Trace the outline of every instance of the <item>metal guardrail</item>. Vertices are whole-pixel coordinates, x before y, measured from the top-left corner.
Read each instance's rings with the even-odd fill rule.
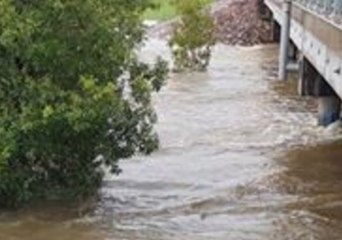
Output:
[[[337,23],[342,23],[342,0],[294,0],[294,2],[296,2],[304,6],[305,7],[310,9],[331,19]]]

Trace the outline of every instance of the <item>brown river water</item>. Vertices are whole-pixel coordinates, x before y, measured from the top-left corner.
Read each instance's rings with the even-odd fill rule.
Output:
[[[259,46],[246,48],[218,45],[215,49],[210,70],[206,73],[176,74],[171,76],[167,85],[155,100],[160,121],[157,127],[161,140],[161,150],[148,157],[138,157],[120,162],[123,172],[119,177],[108,176],[100,192],[101,199],[94,204],[59,203],[39,205],[13,212],[0,212],[0,240],[217,240],[281,240],[318,239],[323,240],[342,239],[342,134],[329,131],[316,127],[315,102],[311,99],[297,96],[295,78],[285,83],[276,80],[278,50],[276,45]],[[142,51],[142,58],[148,61],[157,54],[162,53],[167,57],[167,52],[164,42],[152,39]]]

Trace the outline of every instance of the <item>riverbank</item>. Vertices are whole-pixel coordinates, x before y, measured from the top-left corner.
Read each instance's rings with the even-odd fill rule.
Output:
[[[225,44],[234,45],[240,45],[245,46],[261,44],[270,42],[271,30],[271,24],[260,17],[258,5],[258,0],[232,0],[234,1],[220,0],[216,5],[212,14],[215,20],[216,28],[216,36],[218,41]]]
[[[154,3],[156,7],[148,10],[144,15],[144,19],[146,19],[150,21],[167,21],[172,19],[176,17],[177,13],[175,8],[173,4],[168,0],[153,0],[153,4]],[[216,0],[201,0],[202,4],[206,6],[213,3]]]
[[[212,4],[210,9],[210,13],[214,19],[216,28],[216,35],[217,41],[229,45],[237,45],[248,46],[265,43],[269,42],[271,28],[270,24],[262,20],[259,15],[257,0],[219,0]],[[172,25],[177,19],[171,19],[173,20],[166,21],[156,24],[150,28],[149,33],[150,37],[168,39],[172,29]]]

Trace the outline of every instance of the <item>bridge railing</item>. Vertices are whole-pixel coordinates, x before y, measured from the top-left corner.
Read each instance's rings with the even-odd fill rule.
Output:
[[[331,19],[337,23],[342,23],[342,0],[294,0],[294,2],[296,2],[310,9]]]

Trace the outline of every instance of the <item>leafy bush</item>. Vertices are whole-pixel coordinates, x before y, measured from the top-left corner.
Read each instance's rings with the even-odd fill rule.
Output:
[[[202,71],[206,70],[210,62],[212,46],[215,44],[214,33],[214,23],[212,18],[208,12],[204,8],[203,1],[199,0],[173,0],[173,3],[176,5],[177,11],[180,15],[180,20],[175,23],[173,27],[172,37],[169,42],[169,44],[172,50],[175,66],[175,70],[178,71],[188,70]]]
[[[103,173],[99,170],[102,165],[109,166],[114,174],[119,172],[117,160],[127,158],[138,152],[149,154],[158,147],[158,139],[153,127],[157,119],[151,103],[151,94],[162,87],[167,71],[165,63],[159,59],[153,68],[137,61],[133,51],[143,38],[144,30],[141,23],[141,16],[149,5],[148,1],[106,0],[0,0],[0,206],[11,206],[38,198],[81,197],[93,193],[101,183]]]

